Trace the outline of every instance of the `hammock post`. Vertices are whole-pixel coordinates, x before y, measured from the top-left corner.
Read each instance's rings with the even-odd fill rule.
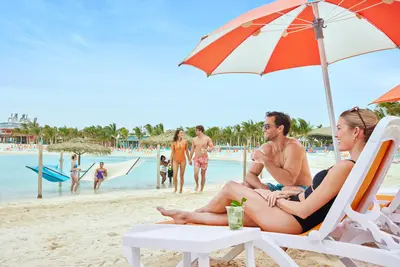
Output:
[[[157,177],[157,181],[156,179],[157,183],[156,188],[159,189],[161,188],[160,183],[160,170],[159,172],[160,168],[160,146],[158,143],[157,148],[157,159],[156,157],[157,165],[157,172],[156,170]]]
[[[60,158],[59,165],[60,173],[62,173],[63,169],[63,151],[61,151],[60,154]],[[59,187],[61,190],[62,184],[62,182],[59,182]]]
[[[42,183],[43,165],[43,146],[41,142],[39,142],[38,147],[38,183],[38,193],[37,198],[40,199],[42,198]]]

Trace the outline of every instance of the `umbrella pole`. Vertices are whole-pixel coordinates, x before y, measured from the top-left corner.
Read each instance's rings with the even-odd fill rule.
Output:
[[[340,161],[341,159],[340,153],[338,149],[338,143],[336,137],[335,139],[336,133],[336,123],[334,111],[331,91],[328,70],[328,66],[326,56],[326,51],[325,51],[323,31],[324,22],[322,18],[320,18],[319,14],[318,3],[312,3],[313,10],[315,18],[313,22],[313,27],[315,32],[318,45],[321,64],[322,71],[325,90],[325,94],[327,103],[332,136],[335,156],[336,162]]]

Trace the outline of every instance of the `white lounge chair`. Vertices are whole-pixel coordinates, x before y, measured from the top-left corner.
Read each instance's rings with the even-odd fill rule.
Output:
[[[296,235],[266,232],[262,232],[262,238],[256,241],[255,245],[269,255],[281,266],[298,266],[281,247],[298,249],[339,256],[342,262],[347,266],[358,266],[351,259],[359,260],[385,266],[400,266],[400,237],[383,231],[377,226],[381,223],[387,224],[387,227],[396,231],[397,227],[381,210],[376,195],[387,172],[400,143],[400,117],[385,117],[378,124],[360,156],[335,200],[324,222],[307,232],[300,235]],[[222,259],[229,262],[243,251],[243,246],[236,246]],[[376,244],[376,248],[362,245],[371,242]]]

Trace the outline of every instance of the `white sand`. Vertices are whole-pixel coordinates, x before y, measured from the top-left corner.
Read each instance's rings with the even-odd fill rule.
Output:
[[[173,195],[169,189],[155,190],[143,190],[129,193],[109,194],[100,194],[89,196],[71,196],[54,199],[37,200],[28,202],[10,203],[0,206],[0,242],[2,246],[0,250],[0,266],[4,267],[25,266],[45,267],[50,266],[114,266],[118,267],[129,266],[122,254],[122,235],[130,229],[134,224],[151,223],[168,219],[160,215],[154,207],[160,205],[170,208],[182,208],[184,203],[184,210],[192,210],[208,202],[222,186],[209,186],[204,194],[195,194],[188,191],[181,195]],[[301,266],[343,266],[336,257],[328,257],[324,255],[295,250],[288,250],[289,255]],[[179,252],[142,250],[142,261],[145,266],[150,267],[162,266],[167,267],[174,266],[182,259]],[[257,250],[257,266],[278,266],[264,253]],[[212,261],[212,266],[244,266],[244,255],[240,256],[228,265]],[[223,255],[223,251],[218,251],[211,256],[218,256]],[[371,266],[363,263],[362,266]]]
[[[151,223],[168,219],[158,213],[155,207],[161,205],[167,208],[175,208],[187,210],[192,210],[206,204],[223,185],[206,186],[206,192],[202,194],[194,194],[188,190],[182,195],[172,195],[171,189],[151,190],[139,190],[128,192],[114,192],[105,194],[77,195],[25,202],[5,203],[0,204],[0,266],[4,267],[25,266],[34,267],[47,266],[113,266],[120,267],[129,265],[122,254],[122,235],[129,230],[134,224]],[[289,249],[288,254],[301,266],[343,266],[336,257]],[[176,252],[142,250],[142,261],[145,266],[152,267],[161,266],[165,267],[174,266],[181,260],[181,254]],[[385,187],[398,185],[400,180],[400,164],[392,164],[384,183]],[[321,169],[331,166],[334,162],[333,157],[321,155],[310,159],[310,168],[315,169]],[[278,266],[264,252],[256,250],[257,266]],[[244,256],[240,255],[237,259],[228,265],[215,262],[211,266],[244,266]],[[6,154],[26,154],[35,152],[22,151],[20,152],[2,152]],[[229,159],[214,153],[210,158],[217,159]],[[114,156],[127,156],[129,153],[113,152]],[[236,154],[231,160],[240,160],[241,156]],[[132,153],[131,157],[144,156],[144,154]],[[217,252],[213,256],[223,255],[226,250]],[[373,266],[362,263],[361,266]]]

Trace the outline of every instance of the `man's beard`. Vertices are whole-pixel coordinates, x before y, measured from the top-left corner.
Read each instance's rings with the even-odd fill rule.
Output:
[[[276,138],[275,137],[270,135],[266,136],[264,134],[264,141],[267,142],[272,141]]]

